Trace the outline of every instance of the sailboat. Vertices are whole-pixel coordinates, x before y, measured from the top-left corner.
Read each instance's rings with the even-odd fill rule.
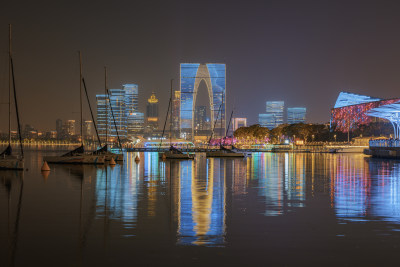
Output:
[[[172,136],[172,104],[172,81],[174,80],[171,80],[171,85],[170,98],[169,102],[168,109],[164,125],[162,137],[164,136],[164,133],[167,120],[170,109],[171,107],[170,122],[170,146],[169,150],[160,154],[161,159],[190,159],[190,160],[194,159],[194,154],[184,153],[177,148],[175,148],[172,144],[171,140]],[[161,147],[163,137],[162,139],[161,137],[160,146]]]
[[[212,151],[206,152],[206,157],[245,157],[245,155],[243,152],[239,152],[232,144],[232,149],[225,148],[221,140],[219,151]],[[227,137],[233,114],[233,109],[232,111],[228,127],[226,131],[225,138]],[[210,143],[212,136],[212,133],[209,141]],[[222,124],[222,115],[221,117],[221,126]],[[214,128],[212,132],[213,133],[214,132]],[[217,115],[217,119],[218,121],[218,117]],[[215,129],[215,125],[214,123],[214,127]]]
[[[105,156],[105,160],[110,162],[112,158],[115,161],[123,161],[122,147],[119,136],[112,107],[111,102],[110,95],[108,90],[107,81],[107,69],[105,66],[105,92],[106,100],[109,104],[106,103],[106,132],[105,145],[103,146],[101,148],[94,152],[96,154]],[[114,153],[108,150],[108,106],[110,106],[110,108],[117,136],[121,154]],[[101,147],[100,139],[99,140],[100,145]]]
[[[7,147],[0,155],[0,169],[7,169],[24,170],[24,157],[22,143],[21,130],[19,118],[16,90],[15,84],[14,69],[13,65],[11,44],[12,44],[11,24],[9,24],[9,99],[8,103],[9,111],[9,142]],[[13,155],[11,145],[11,84],[13,88],[14,98],[14,103],[16,111],[17,122],[18,126],[18,133],[20,144],[20,152],[21,152],[19,156]]]
[[[85,153],[84,149],[83,140],[83,125],[82,102],[82,81],[83,83],[82,74],[82,67],[81,52],[79,52],[80,68],[80,119],[81,123],[80,128],[81,146],[63,155],[59,156],[48,156],[43,158],[43,160],[49,163],[60,164],[104,164],[105,156],[93,153]]]

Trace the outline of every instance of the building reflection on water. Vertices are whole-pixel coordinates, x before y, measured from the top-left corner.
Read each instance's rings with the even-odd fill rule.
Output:
[[[253,155],[252,164],[251,179],[257,179],[259,184],[259,195],[263,196],[265,199],[266,208],[265,213],[266,216],[275,216],[284,214],[284,212],[296,207],[304,207],[305,196],[306,164],[307,155],[303,154],[285,153],[258,153]]]
[[[361,157],[344,157],[337,161],[337,167],[332,180],[332,191],[334,194],[334,204],[337,217],[346,219],[351,221],[368,220],[381,220],[396,223],[400,223],[400,162],[394,161]]]
[[[225,244],[226,240],[227,221],[234,223],[231,219],[233,207],[232,202],[236,201],[235,209],[246,210],[249,206],[248,197],[255,193],[259,197],[255,201],[263,203],[261,213],[265,216],[282,216],[306,207],[308,201],[312,201],[315,194],[322,194],[331,197],[326,199],[328,205],[334,210],[337,217],[348,220],[383,220],[393,222],[400,222],[400,164],[393,161],[375,160],[362,155],[281,153],[255,153],[252,158],[238,159],[222,159],[199,156],[193,161],[161,161],[157,153],[141,153],[141,161],[138,165],[134,160],[136,154],[128,153],[123,165],[96,169],[97,177],[96,186],[96,217],[120,221],[125,229],[147,229],[146,224],[155,223],[160,227],[166,227],[178,245],[193,245],[220,246]]]
[[[118,165],[114,167],[99,168],[96,170],[97,174],[96,189],[97,200],[96,209],[96,213],[99,218],[105,216],[109,219],[114,220],[119,220],[123,223],[125,228],[134,228],[137,221],[137,214],[139,187],[140,168],[134,161],[134,155],[129,154],[125,159],[124,166]]]
[[[226,198],[225,187],[225,170],[224,161],[220,159],[212,159],[200,158],[195,165],[193,161],[183,161],[179,162],[179,173],[178,177],[174,177],[178,182],[178,194],[179,196],[177,204],[178,208],[178,244],[186,245],[190,244],[199,245],[216,245],[224,243],[225,233],[225,202]]]

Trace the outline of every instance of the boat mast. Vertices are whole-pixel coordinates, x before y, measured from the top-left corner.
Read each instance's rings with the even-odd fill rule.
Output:
[[[82,60],[81,53],[79,50],[79,54],[80,72],[80,130],[81,144],[83,147],[83,120],[82,107],[83,109],[82,102]]]
[[[12,27],[10,23],[9,25],[9,93],[8,108],[8,112],[9,118],[8,116],[9,128],[9,145],[11,145],[11,79],[12,73],[11,66],[12,48],[11,49],[12,41],[12,36],[11,31],[12,33]]]
[[[105,127],[105,144],[107,147],[108,143],[108,105],[107,101],[108,99],[107,95],[108,97],[107,78],[107,67],[104,67],[105,73],[105,96],[106,96],[105,100],[106,110]]]
[[[170,119],[170,146],[172,145],[171,140],[172,142],[172,116],[173,108],[171,108]],[[173,79],[171,79],[170,97],[170,103],[172,103],[172,93],[173,89],[172,91],[173,85]]]

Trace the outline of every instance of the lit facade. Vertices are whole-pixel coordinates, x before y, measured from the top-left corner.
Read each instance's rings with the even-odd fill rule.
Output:
[[[110,102],[115,121],[115,125],[112,117],[111,110],[109,110],[109,116],[108,125],[109,132],[108,130],[108,135],[111,140],[117,139],[117,136],[123,139],[127,137],[127,115],[128,115],[125,103],[126,103],[125,98],[125,93],[123,89],[109,89],[110,97]],[[118,135],[117,134],[118,130]]]
[[[143,130],[144,125],[143,114],[138,112],[138,86],[135,84],[124,84],[122,89],[109,89],[109,97],[104,94],[100,94],[96,95],[97,105],[97,126],[100,138],[104,142],[106,138],[106,132],[108,132],[108,137],[110,141],[115,141],[117,138],[117,131],[120,139],[124,139],[128,137],[132,134],[136,134],[139,129]],[[141,122],[140,127],[138,122]],[[138,118],[134,117],[138,115]]]
[[[400,98],[391,99],[385,100],[381,100],[375,101],[376,98],[369,98],[374,101],[368,102],[363,102],[369,97],[365,96],[347,93],[347,95],[351,95],[351,100],[347,101],[347,103],[354,105],[343,106],[346,102],[342,93],[339,96],[335,107],[338,106],[338,108],[333,108],[331,111],[331,118],[330,122],[331,126],[331,129],[338,131],[347,132],[358,127],[359,125],[363,125],[368,124],[377,120],[377,119],[366,114],[369,110],[385,105],[392,104],[396,102],[400,101]],[[354,104],[352,103],[357,103],[356,96],[360,96],[360,103]]]
[[[180,91],[175,91],[174,93],[174,97],[172,101],[172,124],[174,136],[176,138],[180,137],[180,101],[181,95]]]
[[[306,108],[304,107],[293,107],[287,109],[287,123],[290,124],[301,123],[305,123],[306,119]]]
[[[263,127],[267,127],[268,129],[272,129],[278,126],[279,125],[284,123],[284,101],[267,101],[266,104],[266,113],[263,114],[259,114],[259,124]]]
[[[226,127],[225,100],[226,102],[226,68],[225,64],[211,64],[189,63],[182,63],[180,66],[180,90],[181,94],[180,111],[180,125],[181,137],[187,139],[192,139],[194,135],[194,116],[196,99],[199,85],[201,81],[204,81],[207,87],[210,98],[211,116],[211,122],[213,123],[217,118],[219,122],[214,130],[215,136],[220,137],[224,136]]]
[[[128,113],[137,112],[138,110],[138,85],[136,84],[124,84],[123,87],[124,95],[125,93],[124,99],[126,110],[126,115],[130,114]]]
[[[66,124],[66,128],[68,135],[70,135],[71,136],[76,134],[75,131],[75,120],[67,120]]]
[[[232,123],[233,131],[236,131],[238,128],[243,127],[247,127],[247,118],[233,118]]]
[[[150,98],[148,99],[146,109],[146,123],[148,130],[154,131],[152,130],[158,130],[159,123],[158,122],[158,105],[159,101],[156,97],[155,93],[153,92]]]
[[[133,113],[129,114],[127,119],[128,137],[131,137],[142,133],[144,129],[144,113],[138,112],[131,112]]]

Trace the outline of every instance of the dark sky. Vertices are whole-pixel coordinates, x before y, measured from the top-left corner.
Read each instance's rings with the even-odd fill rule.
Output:
[[[227,63],[227,85],[228,111],[235,102],[236,116],[246,116],[250,123],[256,123],[258,114],[265,112],[265,100],[284,100],[288,106],[307,106],[309,122],[326,122],[338,93],[342,90],[385,98],[400,97],[400,2],[392,1],[206,1],[15,1],[2,2],[0,13],[0,102],[5,103],[7,95],[7,65],[8,23],[13,25],[14,58],[22,121],[44,130],[55,129],[55,119],[78,119],[79,103],[79,71],[77,51],[82,50],[84,74],[90,93],[92,103],[95,107],[95,94],[103,92],[104,84],[103,69],[105,65],[109,67],[109,88],[120,88],[122,83],[137,83],[140,87],[140,105],[143,113],[146,100],[154,90],[161,100],[160,113],[167,109],[170,79],[175,78],[175,90],[179,85],[179,62]],[[5,105],[1,105],[1,128],[5,128],[7,119]],[[86,119],[90,116],[85,110]]]

